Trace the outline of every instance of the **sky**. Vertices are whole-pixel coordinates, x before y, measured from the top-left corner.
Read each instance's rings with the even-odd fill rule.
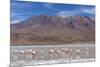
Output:
[[[68,4],[64,4],[52,3],[38,2],[31,2],[21,1],[15,0],[11,0],[11,9],[10,7],[11,11],[11,23],[18,23],[27,19],[33,16],[42,15],[57,16],[63,16],[61,17],[70,16],[86,16],[94,18],[95,16],[95,6],[91,5],[82,5]]]

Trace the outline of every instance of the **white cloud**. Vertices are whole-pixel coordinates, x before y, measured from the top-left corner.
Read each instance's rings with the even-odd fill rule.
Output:
[[[95,13],[95,9],[93,8],[83,8],[85,9],[81,8],[80,9],[70,10],[66,11],[68,10],[64,11],[61,11],[56,14],[56,15],[60,16],[64,16],[62,17],[67,16],[71,16],[76,15],[83,14],[87,13],[86,14],[94,15]]]
[[[56,5],[55,7],[53,3],[46,3],[42,5],[45,5],[43,6],[51,10],[56,11],[60,11],[61,9],[56,8]]]
[[[70,16],[77,15],[79,13],[75,10],[71,11],[61,11],[56,14],[59,16],[64,16],[62,17],[66,16]]]
[[[16,23],[20,23],[20,20],[15,20],[11,21],[12,24]]]
[[[94,14],[95,14],[95,9],[93,8],[89,9],[82,9],[81,11],[85,13]]]

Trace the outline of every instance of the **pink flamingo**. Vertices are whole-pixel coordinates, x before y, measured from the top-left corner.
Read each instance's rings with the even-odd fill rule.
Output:
[[[61,51],[56,49],[50,49],[49,52],[50,56],[55,57],[53,58],[57,58],[60,57],[61,53]]]
[[[34,49],[31,53],[32,57],[33,60],[36,56],[37,54],[37,53],[36,49],[35,51]]]
[[[73,50],[69,48],[63,48],[62,51],[64,54],[63,56],[70,56],[71,55]]]
[[[49,52],[50,59],[52,59],[54,56],[54,50],[52,49],[50,49]]]

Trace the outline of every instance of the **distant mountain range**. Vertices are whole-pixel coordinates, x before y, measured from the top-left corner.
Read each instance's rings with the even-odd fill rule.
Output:
[[[93,42],[95,42],[95,21],[90,18],[86,16],[70,16],[66,17],[56,16],[38,15],[39,16],[34,16],[22,22],[14,24],[11,24],[11,44],[14,45],[27,45],[42,44],[42,45],[45,44],[60,44],[75,43]]]

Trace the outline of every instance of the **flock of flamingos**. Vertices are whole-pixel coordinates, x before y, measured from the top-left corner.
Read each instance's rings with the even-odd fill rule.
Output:
[[[63,48],[60,50],[59,50],[55,48],[56,49],[50,49],[47,51],[46,52],[42,50],[38,51],[40,50],[32,49],[19,50],[15,50],[13,51],[14,55],[18,56],[19,57],[26,57],[24,58],[29,57],[32,59],[36,59],[37,56],[39,58],[40,56],[42,60],[43,58],[43,57],[45,54],[47,52],[49,58],[53,59],[58,58],[64,58],[68,56],[71,56],[74,50],[70,48]],[[80,52],[79,48],[77,51],[76,49],[76,53],[79,54]]]

